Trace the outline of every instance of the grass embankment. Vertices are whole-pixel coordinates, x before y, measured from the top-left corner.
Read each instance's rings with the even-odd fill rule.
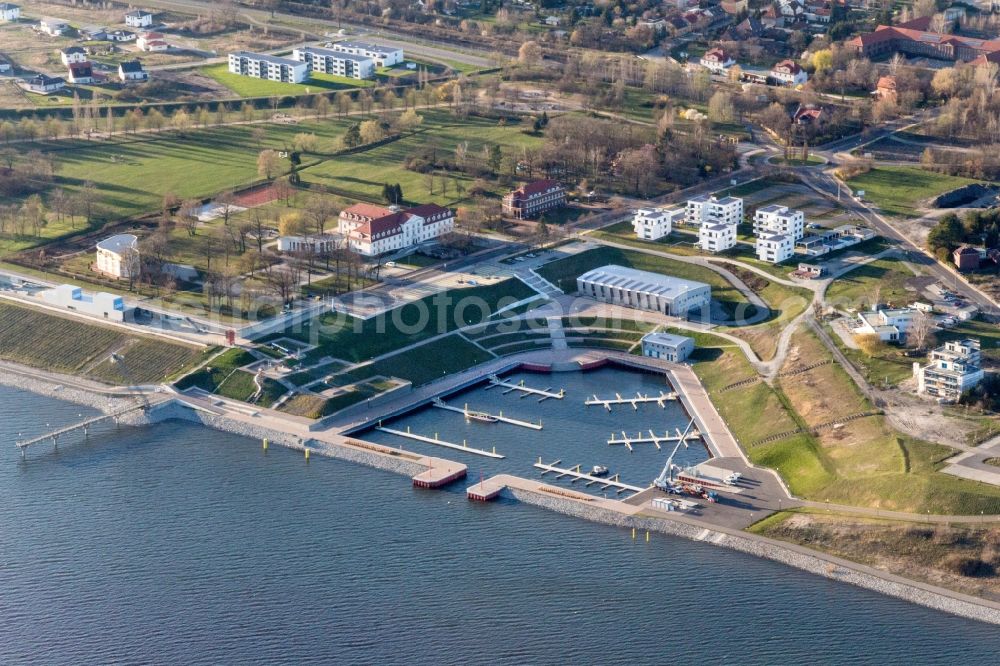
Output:
[[[879,208],[882,212],[903,217],[913,217],[917,215],[918,205],[941,194],[965,185],[981,182],[972,179],[936,173],[913,167],[878,167],[845,181],[853,191],[863,190],[865,194],[864,198]]]
[[[784,328],[805,311],[811,301],[812,293],[807,289],[791,287],[777,283],[749,270],[742,269],[731,264],[726,264],[725,268],[731,271],[746,284],[749,288],[766,302],[771,311],[769,319],[758,325],[747,327],[730,327],[727,332],[748,342],[753,350],[763,360],[769,360],[773,358],[777,350],[778,341]]]
[[[234,348],[224,352],[208,363],[206,367],[179,380],[176,385],[180,390],[196,387],[207,392],[236,400],[247,401],[256,391],[253,372],[241,369],[257,360],[252,354],[242,349]],[[265,378],[263,382],[263,392],[256,403],[264,407],[270,407],[286,390],[277,382]]]
[[[375,82],[368,80],[360,80],[315,72],[311,73],[307,81],[299,84],[278,82],[230,73],[227,63],[202,67],[200,72],[242,97],[247,98],[310,94],[319,92],[372,87]]]
[[[712,297],[731,315],[742,313],[746,316],[751,316],[755,309],[736,288],[716,272],[704,267],[641,252],[608,247],[600,247],[545,264],[537,270],[539,274],[567,293],[574,293],[576,289],[576,277],[592,269],[611,264],[643,270],[706,283],[712,287]]]
[[[112,384],[148,383],[162,382],[177,374],[201,358],[203,352],[198,347],[130,334],[122,330],[0,302],[0,358],[42,369],[80,376]],[[110,360],[112,352],[121,356],[133,379],[126,378]]]

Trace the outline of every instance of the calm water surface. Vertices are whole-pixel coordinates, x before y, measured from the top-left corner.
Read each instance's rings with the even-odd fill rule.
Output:
[[[63,445],[56,455],[41,447],[23,464],[12,443],[18,432],[38,430],[38,422],[69,423],[84,409],[12,390],[0,389],[0,664],[449,663],[717,663],[748,664],[941,663],[996,664],[1000,659],[1000,630],[891,599],[723,549],[657,535],[649,543],[632,541],[628,531],[587,523],[516,503],[470,504],[460,487],[448,492],[415,491],[403,477],[315,456],[308,466],[299,455],[274,447],[265,456],[256,442],[181,423],[100,433],[85,444]]]

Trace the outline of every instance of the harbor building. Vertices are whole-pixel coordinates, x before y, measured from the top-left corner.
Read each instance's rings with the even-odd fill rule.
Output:
[[[704,224],[699,229],[699,246],[703,251],[715,253],[722,252],[735,247],[737,240],[737,226],[732,224]]]
[[[637,209],[632,224],[637,237],[644,240],[657,240],[671,234],[674,225],[682,223],[686,212],[681,209],[651,208],[649,209]]]
[[[239,75],[279,82],[290,83],[301,83],[308,78],[308,67],[306,63],[297,60],[244,51],[229,53],[228,62],[228,72]]]
[[[585,272],[577,278],[577,287],[580,294],[604,302],[681,317],[686,317],[691,311],[709,307],[711,298],[711,287],[707,284],[652,272],[638,270],[617,265],[608,265]]]
[[[713,195],[704,194],[687,201],[685,220],[687,224],[699,225],[706,224],[729,224],[736,225],[742,222],[744,209],[743,199],[729,196],[720,199]]]
[[[85,294],[81,288],[73,285],[63,284],[42,293],[43,300],[54,306],[113,321],[123,322],[127,311],[122,297],[104,292],[97,292],[93,294]]]
[[[753,220],[753,231],[755,235],[774,234],[779,234],[792,237],[793,242],[803,238],[805,229],[805,217],[802,210],[791,210],[785,206],[771,203],[756,210]]]
[[[759,237],[756,242],[756,253],[758,258],[762,261],[777,264],[792,258],[794,254],[794,243],[791,237],[781,234],[767,234]]]
[[[293,59],[301,62],[305,62],[309,71],[322,73],[361,80],[373,78],[375,71],[375,63],[373,59],[368,57],[329,49],[313,47],[304,47],[293,50]]]
[[[919,363],[914,363],[914,373],[917,380],[919,393],[929,395],[945,401],[957,401],[963,393],[977,386],[984,379],[984,372],[981,366],[980,340],[968,338],[966,339],[949,341],[942,346],[931,351],[929,364],[921,367]]]
[[[685,361],[695,349],[693,338],[661,332],[645,334],[641,340],[642,352],[644,356],[661,359],[671,362],[680,363]]]

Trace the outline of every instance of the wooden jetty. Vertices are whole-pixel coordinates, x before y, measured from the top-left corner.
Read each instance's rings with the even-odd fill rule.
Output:
[[[523,393],[520,397],[535,396],[539,396],[539,402],[549,399],[564,399],[566,390],[562,389],[557,393],[551,391],[551,387],[544,389],[537,389],[526,386],[523,380],[517,384],[502,380],[496,375],[492,374],[487,377],[491,385],[486,389],[498,386],[506,389],[501,393],[506,394],[516,391]]]
[[[540,457],[533,467],[542,470],[542,476],[548,473],[556,473],[556,479],[570,476],[573,482],[584,481],[586,486],[599,485],[602,491],[613,487],[618,495],[624,492],[640,492],[646,489],[621,482],[618,474],[607,478],[595,476],[582,472],[581,465],[569,468],[558,467],[562,460],[557,460],[549,464],[545,464]]]
[[[682,434],[680,431],[675,429],[675,435],[671,435],[667,432],[662,436],[658,436],[650,429],[647,436],[641,432],[634,436],[627,435],[625,431],[621,431],[620,437],[613,433],[607,441],[608,445],[623,445],[631,451],[634,444],[653,443],[659,451],[663,443],[675,443],[681,440]],[[685,442],[697,440],[701,440],[701,435],[697,430],[693,430],[683,437]]]
[[[81,430],[86,438],[92,426],[111,421],[116,423],[120,417],[130,412],[145,408],[146,404],[138,404],[110,413],[90,418],[49,432],[32,438],[15,442],[24,458],[26,449],[39,443],[50,442],[57,448],[59,437]]]
[[[542,423],[533,423],[504,416],[502,411],[496,415],[480,411],[470,410],[466,402],[464,408],[459,408],[447,404],[442,400],[436,397],[431,404],[435,407],[463,414],[467,420],[475,420],[485,422],[500,422],[536,430],[542,430]]]
[[[433,438],[415,434],[409,431],[402,431],[388,428],[381,426],[376,426],[377,430],[398,436],[422,442],[486,457],[498,459],[504,459],[505,455],[497,454],[494,447],[493,452],[469,447],[464,441],[461,445],[441,440],[436,436]]]
[[[661,391],[658,396],[643,395],[637,392],[635,397],[622,397],[620,393],[616,393],[614,398],[600,398],[595,395],[592,398],[585,401],[585,405],[590,406],[604,406],[610,413],[612,405],[631,405],[634,410],[638,410],[638,405],[645,403],[656,403],[663,409],[667,401],[673,401],[678,399],[678,394],[673,392],[667,393]]]

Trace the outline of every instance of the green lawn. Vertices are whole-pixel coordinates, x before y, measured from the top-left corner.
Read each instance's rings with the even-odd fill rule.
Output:
[[[418,386],[470,368],[494,358],[490,355],[458,334],[452,334],[389,357],[380,360],[375,363],[376,370],[380,374],[407,380]]]
[[[972,179],[935,173],[912,167],[879,167],[846,181],[853,191],[864,190],[865,200],[873,203],[885,213],[908,217],[915,216],[917,207],[920,203],[950,190],[972,183],[981,182]]]
[[[865,310],[870,308],[870,301],[877,291],[879,301],[883,304],[891,304],[895,306],[904,306],[916,299],[916,292],[907,290],[906,284],[915,277],[901,258],[889,256],[856,268],[833,282],[827,290],[826,299],[832,305],[840,309],[848,309]]]
[[[241,97],[250,98],[289,95],[298,95],[354,88],[372,87],[374,83],[369,80],[360,80],[319,73],[312,73],[308,81],[300,84],[276,82],[229,73],[227,63],[202,67],[201,72],[234,92]]]

